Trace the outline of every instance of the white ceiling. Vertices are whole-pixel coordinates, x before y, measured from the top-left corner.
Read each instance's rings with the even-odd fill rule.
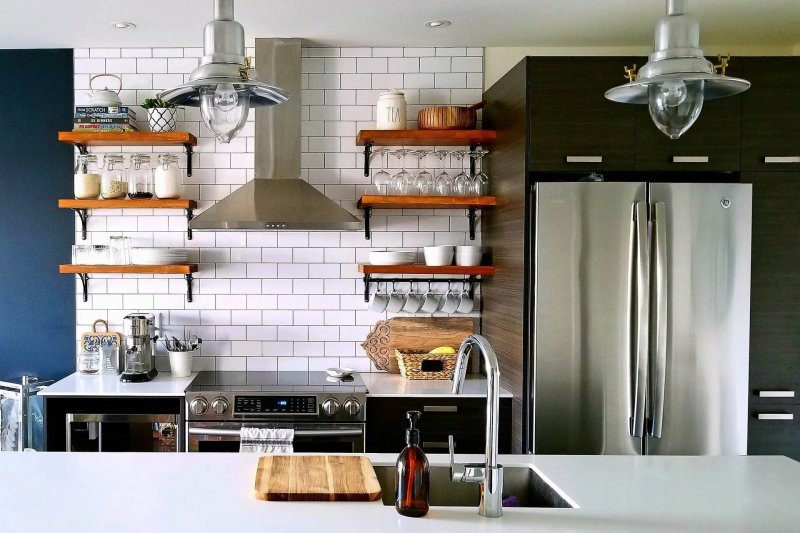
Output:
[[[391,46],[421,46],[432,45],[577,47],[624,46],[650,45],[655,21],[664,13],[665,2],[660,0],[236,0],[236,17],[244,26],[248,42],[257,37],[300,37],[319,44]],[[81,47],[202,46],[202,26],[213,17],[213,0],[4,0],[3,14],[0,18],[0,48]],[[794,46],[800,44],[800,0],[692,0],[689,5],[691,14],[700,19],[703,43],[734,46]],[[454,22],[450,28],[428,29],[422,24],[430,19],[446,19]],[[110,21],[133,21],[138,27],[130,31],[109,28]]]

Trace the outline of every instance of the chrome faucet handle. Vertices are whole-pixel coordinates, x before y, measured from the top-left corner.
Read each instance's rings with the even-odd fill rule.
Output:
[[[453,435],[449,435],[448,438],[449,455],[450,471],[450,477],[453,482],[460,482],[464,481],[465,474],[465,470],[464,465],[458,464],[455,462],[454,445],[454,440]]]

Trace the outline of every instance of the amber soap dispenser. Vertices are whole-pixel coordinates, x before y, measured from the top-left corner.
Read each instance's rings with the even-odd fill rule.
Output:
[[[420,411],[407,411],[407,417],[411,425],[406,431],[406,446],[399,455],[396,465],[396,489],[395,508],[399,514],[411,517],[421,517],[427,515],[429,508],[429,464],[426,456],[420,445],[420,433],[416,425],[421,415]]]

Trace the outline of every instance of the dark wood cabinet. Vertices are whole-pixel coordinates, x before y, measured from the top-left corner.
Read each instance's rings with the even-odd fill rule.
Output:
[[[632,106],[636,108],[636,159],[635,168],[639,171],[687,171],[710,172],[734,172],[740,170],[741,134],[741,115],[742,101],[739,95],[704,102],[700,115],[692,127],[678,139],[670,139],[659,130],[652,121],[647,105]],[[743,68],[741,61],[733,60],[726,74],[737,77],[741,76]]]
[[[742,59],[743,67],[742,76],[752,83],[751,88],[742,95],[742,139],[741,162],[743,171],[753,171],[762,170],[773,171],[800,170],[800,57],[751,57]]]
[[[623,66],[637,64],[637,58],[613,57],[529,57],[530,167],[533,171],[625,171],[634,169],[635,127],[636,106],[619,104],[606,99],[603,94],[612,87],[625,82]]]
[[[405,446],[405,430],[408,426],[406,411],[416,410],[422,413],[418,426],[421,434],[421,446],[428,453],[448,453],[448,435],[454,435],[456,453],[485,453],[486,403],[485,398],[443,397],[406,397],[402,398],[370,397],[367,403],[366,453],[399,453]],[[511,398],[500,398],[500,418],[499,439],[500,453],[511,453]]]
[[[751,406],[748,427],[748,455],[785,455],[796,460],[800,460],[800,405],[794,404],[780,404],[768,406]]]

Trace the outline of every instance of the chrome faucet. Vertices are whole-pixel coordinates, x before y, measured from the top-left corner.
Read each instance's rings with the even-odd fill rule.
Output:
[[[453,435],[448,436],[450,460],[450,474],[453,482],[466,482],[481,483],[481,497],[479,515],[486,517],[502,517],[503,467],[497,463],[498,449],[499,405],[499,365],[494,351],[486,339],[479,335],[470,335],[459,347],[453,381],[452,393],[457,394],[462,393],[467,367],[467,356],[475,346],[482,354],[487,375],[486,439],[485,454],[485,464],[455,464]]]

